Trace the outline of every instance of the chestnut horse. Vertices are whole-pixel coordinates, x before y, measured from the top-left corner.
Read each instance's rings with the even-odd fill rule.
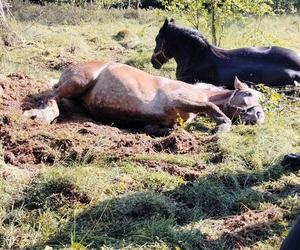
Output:
[[[263,83],[269,86],[297,85],[300,81],[300,55],[289,49],[275,46],[271,47],[252,48],[242,48],[230,50],[223,49],[210,44],[206,38],[196,30],[177,26],[173,20],[169,21],[167,19],[161,28],[156,38],[156,46],[153,53],[151,61],[154,68],[158,69],[171,58],[174,58],[177,64],[176,75],[177,79],[191,84],[201,81],[219,86],[221,85],[233,89],[233,81],[236,76],[243,81],[250,82],[256,84]]]
[[[88,109],[95,119],[109,119],[113,121],[131,121],[133,126],[135,122],[142,122],[146,125],[146,129],[153,131],[153,126],[163,133],[164,129],[158,125],[171,129],[176,123],[179,116],[186,121],[190,121],[199,113],[204,113],[211,117],[216,123],[218,131],[226,131],[230,129],[232,119],[238,118],[243,122],[251,124],[264,122],[264,113],[259,103],[260,93],[250,88],[245,84],[236,79],[234,84],[236,90],[227,90],[213,86],[203,84],[199,85],[192,85],[179,81],[152,75],[130,66],[118,63],[110,63],[102,61],[92,61],[69,67],[64,71],[57,85],[44,96],[45,100],[45,105],[36,109],[27,110],[23,113],[28,117],[35,118],[50,123],[59,115],[59,110],[57,104],[62,98],[76,98],[81,99],[85,107]]]

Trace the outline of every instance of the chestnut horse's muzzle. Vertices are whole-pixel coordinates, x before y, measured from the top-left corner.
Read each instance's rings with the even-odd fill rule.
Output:
[[[254,106],[245,110],[241,110],[239,116],[241,122],[247,124],[258,124],[260,125],[264,123],[265,119],[265,114],[261,106]]]

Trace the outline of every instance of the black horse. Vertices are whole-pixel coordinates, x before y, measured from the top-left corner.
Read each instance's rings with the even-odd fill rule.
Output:
[[[177,64],[176,75],[177,79],[190,83],[202,81],[216,85],[224,85],[232,89],[235,76],[244,81],[256,84],[263,83],[269,86],[277,86],[294,85],[300,82],[300,54],[288,49],[275,46],[271,47],[252,48],[242,48],[230,50],[226,50],[215,46],[209,43],[205,37],[196,30],[189,28],[177,27],[173,20],[166,20],[160,30],[156,38],[156,46],[153,53],[151,61],[154,68],[158,69],[171,58],[174,58]]]

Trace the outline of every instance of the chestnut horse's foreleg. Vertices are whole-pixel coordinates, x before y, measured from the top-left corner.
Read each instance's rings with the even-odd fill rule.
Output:
[[[86,78],[84,74],[75,74],[68,77],[62,76],[59,82],[53,90],[53,96],[52,96],[56,101],[60,101],[63,98],[77,98],[83,95],[89,89],[94,86],[94,85],[96,81],[91,79]]]
[[[217,125],[217,132],[225,132],[230,130],[231,124],[231,120],[222,112],[218,106],[213,103],[209,102],[196,102],[188,100],[182,99],[178,100],[177,100],[172,103],[173,108],[189,113],[204,113],[211,117],[216,123]]]
[[[63,75],[57,85],[57,87],[39,96],[41,99],[42,105],[35,109],[24,111],[24,115],[29,118],[38,120],[49,124],[55,119],[59,116],[59,111],[57,103],[63,98],[75,98],[79,97],[85,93],[93,84],[93,82],[85,78],[83,74],[81,75],[73,75],[69,77]]]

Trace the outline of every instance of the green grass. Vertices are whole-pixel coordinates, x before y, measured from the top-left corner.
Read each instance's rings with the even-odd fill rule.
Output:
[[[259,126],[234,125],[231,132],[221,135],[215,140],[207,141],[200,153],[173,154],[165,152],[116,155],[114,151],[98,155],[93,161],[77,160],[70,162],[57,160],[53,166],[42,165],[35,169],[24,165],[18,167],[0,163],[0,249],[45,249],[46,245],[58,249],[234,249],[239,244],[254,249],[278,249],[294,218],[300,210],[299,193],[300,182],[299,171],[291,172],[280,165],[284,154],[300,152],[300,104],[284,105],[283,111],[274,110],[267,113],[266,125]],[[88,12],[75,7],[51,6],[41,12],[40,6],[27,5],[23,8],[18,8],[9,24],[10,29],[14,31],[17,37],[12,39],[11,47],[4,46],[0,41],[0,58],[1,74],[20,72],[27,74],[34,80],[42,80],[46,84],[52,78],[58,78],[62,71],[49,68],[49,62],[59,62],[63,59],[71,61],[80,61],[100,58],[129,64],[151,73],[175,78],[175,62],[171,61],[160,71],[153,69],[150,62],[155,37],[167,13],[141,10],[139,14],[131,10],[95,10]],[[223,46],[227,48],[246,46],[277,44],[299,50],[300,16],[282,16],[278,17],[266,17],[259,21],[259,30],[257,26],[257,20],[250,18],[243,23],[236,23],[224,28]],[[278,211],[283,211],[283,217],[270,222],[256,221],[257,225],[246,229],[250,236],[237,238],[238,232],[230,230],[226,224],[227,218],[235,218],[248,211],[265,211],[275,206]],[[200,166],[204,166],[196,180],[192,182],[163,171],[150,171],[145,165],[149,161],[190,169]],[[200,119],[188,129],[192,136],[211,137],[208,131],[203,131],[203,124],[211,127]],[[137,43],[132,49],[124,47],[124,40],[115,38],[119,31],[131,32],[126,41]],[[23,122],[16,115],[12,122],[21,132],[12,136],[18,138],[22,133]],[[62,132],[36,131],[41,134],[50,135],[49,140],[62,137]],[[99,143],[93,145],[93,149],[110,143],[99,137]],[[80,143],[80,136],[75,139]]]

